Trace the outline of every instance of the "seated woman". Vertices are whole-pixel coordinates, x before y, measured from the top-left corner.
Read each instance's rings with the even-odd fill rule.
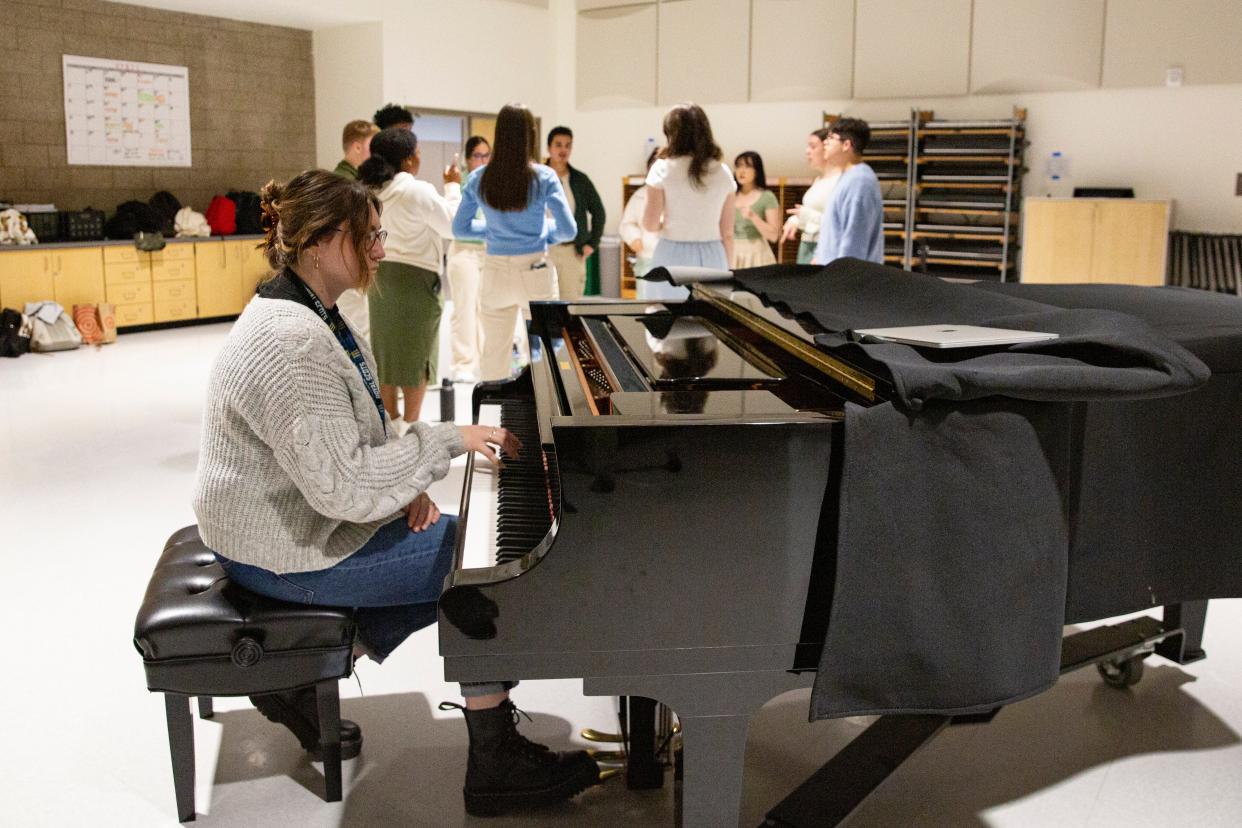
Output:
[[[384,254],[379,199],[363,185],[323,171],[307,171],[282,186],[270,181],[262,193],[267,256],[276,272],[244,310],[217,357],[210,376],[194,504],[202,537],[237,585],[280,600],[355,608],[361,651],[380,662],[413,632],[436,621],[436,603],[453,558],[456,519],[441,515],[425,491],[432,482],[446,476],[452,457],[473,450],[496,462],[493,446],[514,457],[521,445],[506,429],[416,422],[401,438],[388,426],[370,351],[356,340],[335,306],[344,289],[367,289]],[[565,800],[598,780],[598,767],[584,752],[555,753],[522,737],[516,730],[517,711],[507,696],[512,682],[462,685],[470,745],[464,793],[467,812],[483,815]],[[264,716],[288,726],[309,750],[319,742],[313,689],[252,698]],[[357,725],[342,723],[343,756],[356,755],[362,742]]]

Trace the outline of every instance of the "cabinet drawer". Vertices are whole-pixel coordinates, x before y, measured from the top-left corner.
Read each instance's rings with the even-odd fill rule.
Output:
[[[162,301],[158,299],[153,303],[154,309],[154,321],[158,323],[196,318],[197,312],[196,305],[192,283],[188,295],[184,297]]]
[[[134,283],[108,284],[106,290],[108,301],[116,305],[140,303],[148,303],[152,301],[152,286],[150,282]]]
[[[171,260],[161,260],[153,257],[151,268],[151,278],[155,281],[169,281],[191,279],[195,276],[195,265],[193,259]]]
[[[154,322],[153,306],[151,302],[131,304],[116,304],[115,309],[115,318],[118,328],[137,325],[150,324]]]
[[[194,244],[190,242],[185,242],[181,243],[168,243],[163,250],[157,251],[151,253],[153,263],[157,262],[161,260],[168,261],[181,261],[194,259]]]
[[[145,262],[144,257],[146,254],[131,245],[112,245],[103,247],[104,253],[104,260],[106,264],[136,263]]]
[[[161,281],[153,283],[153,299],[157,303],[187,299],[194,301],[196,297],[195,281],[191,279],[176,281]]]
[[[138,263],[105,263],[104,274],[106,284],[110,286],[114,285],[138,283],[149,283],[151,274],[149,266],[146,262]]]

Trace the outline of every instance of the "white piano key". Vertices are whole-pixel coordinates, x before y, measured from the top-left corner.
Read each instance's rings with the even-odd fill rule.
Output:
[[[471,477],[468,519],[463,550],[463,568],[481,568],[495,565],[498,497],[497,476],[490,462],[476,454],[474,472]],[[501,406],[493,404],[480,405],[479,425],[499,426]]]

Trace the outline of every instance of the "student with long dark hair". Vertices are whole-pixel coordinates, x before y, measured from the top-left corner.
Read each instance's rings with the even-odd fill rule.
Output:
[[[437,381],[439,328],[443,303],[440,287],[440,272],[444,249],[443,237],[450,235],[453,216],[460,198],[460,170],[451,165],[444,173],[445,196],[441,197],[430,183],[414,178],[422,164],[416,134],[400,125],[382,130],[371,139],[371,156],[359,169],[360,181],[376,192],[383,207],[383,226],[387,234],[386,259],[381,263],[368,296],[372,347],[377,361],[382,400],[394,428],[400,432],[418,419],[427,383]],[[398,412],[397,389],[401,388],[404,412]]]
[[[731,171],[721,162],[722,152],[714,140],[710,124],[704,111],[692,102],[674,106],[664,117],[663,129],[667,142],[662,157],[653,164],[646,179],[648,194],[643,220],[644,229],[662,234],[652,257],[652,266],[697,266],[727,270],[732,255],[735,191],[736,187]],[[640,284],[644,298],[681,299],[689,296],[686,289],[645,281]]]
[[[780,205],[775,196],[767,187],[766,176],[761,156],[755,151],[746,151],[735,157],[734,170],[738,188],[733,229],[733,255],[731,266],[735,269],[776,264],[776,259],[771,246],[781,235]]]
[[[498,112],[491,162],[472,173],[464,188],[461,204],[453,222],[452,233],[456,238],[480,238],[487,242],[480,295],[480,319],[484,337],[480,379],[495,380],[509,377],[512,336],[519,317],[529,317],[529,301],[558,298],[557,276],[546,255],[549,243],[571,242],[579,230],[557,174],[550,167],[536,163],[538,140],[535,118],[523,104],[508,104]],[[481,231],[472,225],[472,219],[481,206],[487,227]]]

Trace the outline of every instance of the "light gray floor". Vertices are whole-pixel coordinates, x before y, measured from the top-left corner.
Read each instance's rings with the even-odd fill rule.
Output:
[[[194,521],[189,506],[206,372],[229,327],[217,325],[123,336],[116,346],[0,361],[0,548],[6,571],[0,582],[0,606],[11,649],[0,731],[0,823],[17,826],[170,826],[176,823],[162,701],[145,690],[140,658],[130,643],[131,625],[153,563],[170,531]],[[1184,668],[1151,658],[1145,680],[1133,691],[1110,691],[1089,670],[1070,676],[1049,692],[1003,711],[992,725],[951,729],[906,766],[857,814],[854,826],[1234,826],[1242,824],[1242,601],[1219,601],[1210,608],[1205,662]],[[216,720],[196,723],[199,824],[206,826],[442,826],[468,824],[459,803],[467,737],[456,715],[435,711],[437,701],[456,698],[453,686],[443,683],[434,627],[417,634],[381,668],[365,660],[358,666],[359,683],[342,683],[344,713],[360,722],[367,737],[362,757],[346,764],[346,798],[341,804],[322,803],[320,771],[281,729],[261,719],[244,701],[219,700]],[[806,693],[776,699],[755,719],[748,748],[743,825],[757,825],[768,808],[862,728],[860,721],[806,723]],[[536,816],[488,821],[492,825],[672,825],[670,792],[630,793],[615,779],[573,803]],[[515,697],[536,719],[525,731],[556,746],[579,744],[577,729],[611,725],[611,701],[582,697],[580,681],[526,682]],[[455,510],[460,488],[459,469],[432,492],[444,509]]]

